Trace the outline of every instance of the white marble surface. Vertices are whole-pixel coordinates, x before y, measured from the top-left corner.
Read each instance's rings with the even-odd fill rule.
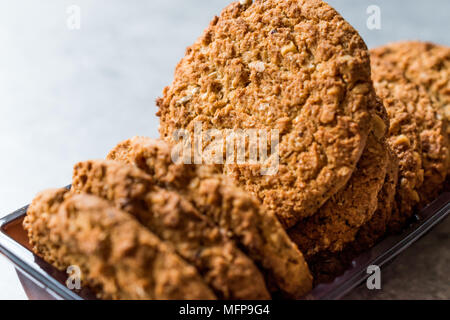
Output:
[[[114,0],[17,0],[0,1],[0,217],[29,202],[38,191],[46,188],[64,186],[70,182],[72,164],[80,160],[104,157],[107,151],[120,140],[136,135],[157,136],[156,108],[154,102],[164,86],[170,83],[174,67],[183,54],[185,48],[198,37],[213,15],[230,2],[226,0],[136,0],[132,1]],[[450,45],[448,34],[450,5],[448,0],[336,0],[330,1],[361,33],[370,47],[401,39],[415,39],[430,40]],[[0,299],[18,299],[25,298],[12,267],[0,256]],[[382,30],[369,31],[366,26],[366,8],[373,3],[381,7]],[[66,25],[68,5],[78,5],[81,9],[81,30],[70,31]]]

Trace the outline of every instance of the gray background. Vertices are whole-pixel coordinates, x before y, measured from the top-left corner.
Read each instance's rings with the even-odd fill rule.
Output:
[[[72,165],[77,161],[94,158],[103,158],[109,149],[119,141],[135,135],[157,136],[157,126],[155,98],[159,96],[164,86],[170,83],[175,65],[182,56],[185,48],[199,36],[213,15],[230,2],[226,0],[73,0],[69,1],[53,0],[0,1],[0,216],[7,214],[30,201],[38,191],[46,188],[64,186],[70,182]],[[329,0],[361,33],[370,48],[392,41],[408,39],[430,40],[450,46],[448,33],[450,29],[450,0],[369,0]],[[363,288],[353,294],[351,298],[450,298],[448,269],[450,265],[449,240],[450,225],[448,221],[398,259],[386,272],[383,292],[374,295]],[[0,256],[0,298],[25,298],[12,268]],[[371,31],[366,26],[366,8],[373,3],[381,7],[382,29]],[[67,28],[67,7],[73,4],[81,7],[81,30],[74,31]]]

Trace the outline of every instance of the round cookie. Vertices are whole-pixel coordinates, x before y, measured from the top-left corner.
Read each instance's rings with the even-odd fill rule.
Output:
[[[447,121],[450,121],[450,47],[446,46],[441,46],[436,44],[425,42],[409,41],[411,42],[401,42],[391,44],[376,50],[377,54],[381,55],[384,60],[392,63],[404,72],[404,76],[410,81],[420,85],[427,90],[436,107],[441,110],[442,114],[446,117]]]
[[[388,143],[391,149],[397,157],[399,161],[399,182],[397,188],[396,197],[395,212],[391,218],[390,224],[401,227],[404,223],[412,214],[414,207],[419,203],[420,199],[418,192],[423,183],[422,148],[417,122],[413,114],[416,105],[401,99],[405,91],[413,89],[399,73],[390,73],[388,79],[382,79],[386,75],[382,73],[384,69],[382,65],[378,66],[377,61],[383,62],[374,57],[372,60],[373,69],[372,70],[375,88],[378,95],[383,101],[390,118],[390,126],[388,136]]]
[[[361,253],[370,248],[381,238],[386,234],[388,223],[391,218],[395,197],[396,187],[397,189],[399,167],[398,160],[391,150],[388,150],[388,164],[386,178],[383,187],[378,195],[378,202],[377,209],[371,219],[364,225],[360,229],[357,234],[354,242],[350,244],[353,252]]]
[[[277,173],[270,176],[261,174],[261,165],[224,165],[224,172],[232,176],[239,184],[259,197],[270,211],[276,214],[285,227],[292,227],[301,219],[309,217],[348,182],[364,149],[370,127],[370,111],[375,107],[376,99],[371,81],[369,56],[365,43],[354,29],[330,6],[319,0],[262,0],[231,4],[214,20],[196,43],[187,49],[186,55],[177,66],[172,85],[164,89],[163,97],[157,100],[161,122],[160,133],[164,139],[174,142],[174,133],[179,129],[187,129],[192,135],[196,122],[200,122],[203,129],[234,130],[240,129],[279,130],[279,164]]]
[[[359,230],[354,241],[345,245],[344,250],[337,252],[333,252],[329,250],[322,251],[312,256],[308,257],[308,263],[313,274],[316,285],[322,283],[327,283],[332,281],[351,267],[351,262],[363,252],[375,245],[378,240],[385,235],[387,228],[387,224],[390,218],[395,198],[395,191],[398,179],[398,161],[395,155],[388,149],[388,164],[386,178],[382,189],[378,195],[378,203],[377,208],[371,219],[365,224]]]
[[[439,109],[424,88],[420,85],[415,84],[406,78],[404,69],[389,59],[385,59],[385,52],[390,52],[389,47],[383,47],[372,51],[372,59],[373,77],[376,88],[383,87],[393,91],[389,94],[405,104],[409,116],[415,119],[422,147],[421,155],[423,164],[424,176],[424,184],[417,190],[420,197],[420,205],[423,206],[429,203],[436,198],[443,187],[447,174],[449,159],[450,159],[446,120],[442,118]]]
[[[63,272],[71,265],[79,266],[82,272],[83,286],[87,285],[100,299],[131,300],[212,300],[217,298],[195,268],[176,254],[171,244],[163,241],[144,227],[129,214],[116,208],[103,199],[84,194],[74,194],[65,189],[43,191],[35,198],[27,211],[24,227],[30,236],[34,252]]]
[[[72,183],[72,192],[77,193],[87,193],[105,199],[119,209],[132,215],[145,227],[161,239],[171,244],[179,256],[196,268],[204,280],[220,299],[244,300],[248,299],[263,300],[270,299],[263,277],[251,259],[246,256],[226,234],[225,230],[219,228],[209,219],[196,210],[192,203],[175,191],[170,191],[156,186],[156,180],[135,166],[117,161],[106,161],[99,160],[82,162],[75,165]]]
[[[371,134],[368,140],[367,147],[362,156],[354,173],[347,186],[331,198],[315,215],[300,222],[294,227],[288,230],[289,235],[306,257],[310,258],[320,252],[326,251],[331,252],[341,252],[349,242],[354,241],[359,229],[372,218],[378,203],[378,195],[384,183],[388,164],[388,149],[383,137],[380,139]]]
[[[154,178],[157,185],[166,190],[175,191],[191,202],[200,213],[217,225],[239,244],[239,248],[251,258],[263,272],[267,282],[268,288],[273,294],[296,299],[303,298],[312,288],[313,280],[303,255],[289,238],[286,232],[275,216],[265,210],[256,197],[236,186],[232,179],[216,171],[214,167],[206,165],[200,166],[172,162],[173,147],[163,141],[142,137],[136,137],[118,144],[108,155],[108,159],[134,165]]]

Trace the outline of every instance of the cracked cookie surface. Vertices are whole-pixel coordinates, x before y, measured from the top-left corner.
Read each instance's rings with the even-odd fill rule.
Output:
[[[114,207],[104,200],[90,195],[75,195],[65,190],[50,190],[39,194],[34,200],[27,213],[24,226],[31,236],[35,252],[41,255],[44,247],[44,258],[52,257],[53,264],[62,271],[72,265],[79,266],[82,272],[82,280],[90,286],[102,299],[141,299],[160,300],[173,299],[215,299],[215,296],[194,268],[177,255],[172,247],[142,226],[129,214]]]
[[[390,126],[387,140],[390,147],[399,160],[399,182],[396,192],[396,203],[394,207],[394,213],[391,218],[390,224],[393,229],[398,229],[403,227],[405,222],[412,215],[414,208],[420,203],[419,189],[423,183],[422,146],[420,135],[419,127],[413,113],[416,105],[408,100],[405,101],[405,93],[409,90],[414,90],[415,87],[405,81],[401,74],[397,73],[390,73],[389,76],[394,78],[384,79],[384,73],[378,78],[376,71],[384,69],[378,68],[375,62],[373,62],[374,85],[378,96],[382,99],[389,116],[390,122]]]
[[[384,98],[394,98],[400,103],[404,105],[404,112],[409,113],[409,117],[413,118],[416,124],[416,129],[421,146],[414,151],[419,153],[421,159],[423,171],[423,184],[418,180],[419,184],[415,188],[419,197],[419,206],[424,206],[437,198],[443,187],[447,174],[450,157],[447,130],[447,123],[446,119],[442,117],[440,110],[423,85],[414,83],[408,79],[402,66],[392,61],[390,55],[393,49],[389,46],[371,50],[372,58],[372,73],[375,86],[379,93]],[[406,137],[411,140],[413,135],[407,134]],[[393,148],[397,142],[393,141]],[[398,118],[396,114],[391,116]],[[410,211],[407,207],[406,212]],[[413,204],[418,201],[414,200]],[[401,61],[401,57],[397,58]]]
[[[152,177],[134,166],[116,161],[97,160],[78,163],[74,168],[72,191],[79,193],[86,193],[96,195],[113,203],[117,208],[129,213],[135,217],[146,227],[163,240],[172,244],[179,255],[195,267],[208,285],[213,289],[219,299],[248,300],[270,299],[263,277],[258,269],[250,259],[236,247],[235,243],[226,236],[226,231],[219,228],[209,219],[198,212],[190,202],[175,191],[171,191],[158,187]]]
[[[302,221],[296,226],[288,230],[288,234],[308,259],[321,251],[338,252],[342,251],[347,244],[355,240],[357,233],[364,224],[371,219],[377,207],[378,201],[378,195],[385,181],[388,163],[388,150],[383,137],[377,139],[372,133],[369,137],[366,149],[363,154],[352,177],[346,187],[335,195],[313,216]]]
[[[408,80],[425,88],[433,102],[434,106],[441,111],[443,116],[450,122],[450,47],[427,42],[410,41],[406,42],[393,43],[377,49],[375,51],[383,60],[388,61],[403,71],[404,75]]]
[[[369,55],[365,44],[356,31],[333,9],[322,1],[312,0],[261,1],[257,0],[246,4],[233,3],[214,19],[199,40],[186,50],[186,55],[177,66],[173,83],[164,90],[163,97],[158,100],[161,137],[174,143],[173,134],[178,129],[185,129],[192,134],[195,122],[201,122],[204,130],[211,129],[226,130],[247,129],[278,130],[280,134],[279,151],[280,161],[278,173],[272,176],[261,176],[260,165],[226,165],[223,170],[247,190],[254,193],[272,213],[276,214],[285,227],[290,227],[303,218],[311,216],[333,195],[347,183],[363,151],[370,128],[370,110],[376,100],[370,76]]]
[[[196,208],[222,229],[227,230],[227,234],[237,242],[242,250],[254,261],[266,276],[267,284],[271,292],[281,292],[283,296],[287,296],[291,298],[301,298],[312,289],[312,277],[302,254],[288,236],[282,226],[274,215],[266,211],[256,198],[234,184],[233,180],[219,173],[211,166],[201,166],[173,163],[171,156],[171,148],[166,142],[142,137],[136,137],[120,144],[109,153],[108,159],[125,162],[136,166],[154,177],[158,185],[168,190],[175,190],[195,204]]]
[[[362,253],[369,249],[386,234],[387,228],[391,215],[395,199],[395,191],[398,180],[398,161],[395,155],[389,151],[389,159],[387,172],[384,184],[382,189],[378,195],[378,203],[377,208],[371,219],[361,227],[358,231],[354,241],[345,245],[342,251],[334,252],[328,250],[322,251],[312,256],[308,257],[308,262],[314,277],[315,284],[327,283],[331,282],[350,268],[352,261]]]
[[[361,228],[358,232],[355,241],[350,245],[353,252],[361,253],[371,248],[380,239],[385,235],[391,218],[395,199],[395,195],[398,181],[398,177],[399,167],[397,158],[389,148],[388,159],[388,163],[387,172],[384,184],[378,196],[378,203],[377,208],[371,219],[365,224]]]

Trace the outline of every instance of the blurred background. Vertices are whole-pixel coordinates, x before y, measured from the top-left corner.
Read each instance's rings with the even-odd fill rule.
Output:
[[[186,46],[192,44],[213,17],[229,4],[229,0],[39,0],[0,1],[0,218],[27,203],[42,189],[67,185],[70,181],[73,164],[78,161],[95,158],[103,158],[116,143],[135,135],[158,137],[155,100],[161,93],[164,86],[170,84],[174,68],[183,55]],[[450,0],[329,0],[331,4],[359,31],[370,48],[398,40],[427,40],[450,46]],[[383,292],[375,296],[363,289],[355,292],[350,298],[415,298],[414,294],[423,295],[416,298],[450,298],[448,266],[450,262],[449,220],[398,260],[387,272],[392,273],[391,281],[385,284]],[[0,299],[26,299],[13,269],[0,255]],[[380,9],[381,29],[368,28],[367,22],[373,11],[373,4]],[[79,29],[76,23],[78,10],[80,14]]]

